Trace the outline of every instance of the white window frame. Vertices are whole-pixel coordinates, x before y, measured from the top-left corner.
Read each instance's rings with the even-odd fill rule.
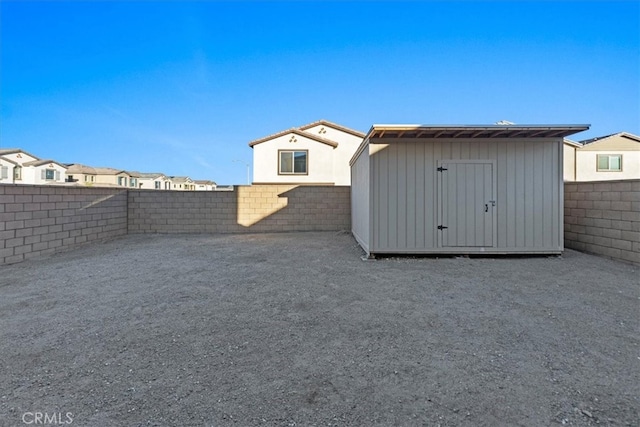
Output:
[[[596,168],[597,172],[622,172],[623,168],[622,160],[622,154],[596,154]],[[619,169],[611,169],[611,162],[612,158],[617,158],[619,163]],[[607,158],[607,162],[608,166],[607,168],[600,168],[600,160],[606,158]]]
[[[278,175],[309,175],[309,150],[292,150],[286,149],[288,150],[278,150]],[[292,158],[293,162],[292,167],[292,172],[282,172],[282,153],[292,153]],[[304,153],[306,161],[305,164],[305,172],[295,172],[295,157],[296,153]]]

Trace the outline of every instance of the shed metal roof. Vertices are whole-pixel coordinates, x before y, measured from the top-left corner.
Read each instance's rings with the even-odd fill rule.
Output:
[[[530,138],[565,137],[589,129],[589,125],[585,124],[575,125],[446,125],[374,124],[365,137],[371,139],[412,139],[423,138],[427,139],[442,138]]]

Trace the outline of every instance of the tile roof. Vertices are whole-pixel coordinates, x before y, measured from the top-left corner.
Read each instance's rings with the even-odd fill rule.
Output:
[[[322,125],[330,127],[353,135],[362,138],[365,136],[365,133],[349,128],[340,125],[323,119],[318,121],[304,125],[299,127],[300,130],[306,130],[311,128],[315,126]]]
[[[335,142],[325,138],[320,137],[311,133],[305,132],[297,128],[290,128],[290,129],[279,132],[250,142],[248,146],[252,147],[256,145],[276,138],[290,134],[294,134],[303,137],[308,138],[335,148],[339,145]]]

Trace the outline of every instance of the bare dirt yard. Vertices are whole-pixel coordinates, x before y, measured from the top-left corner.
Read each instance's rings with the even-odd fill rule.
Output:
[[[295,233],[248,235],[135,235],[20,264],[0,267],[0,426],[32,425],[38,412],[74,426],[421,426],[459,426],[640,425],[640,288],[638,267],[568,250],[562,257],[481,258],[392,258],[364,261],[356,241],[347,233]]]

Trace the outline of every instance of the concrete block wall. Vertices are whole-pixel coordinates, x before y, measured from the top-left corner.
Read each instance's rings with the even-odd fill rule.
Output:
[[[127,234],[127,198],[126,191],[114,189],[49,186],[0,185],[0,264],[6,264],[75,247],[88,242]]]
[[[337,231],[350,229],[350,186],[341,186],[254,185],[252,186],[236,186],[231,192],[179,192],[144,190],[129,190],[129,233],[202,233],[284,232],[291,231]]]
[[[565,247],[626,261],[640,264],[640,180],[624,180],[622,181],[588,182],[565,182],[564,216],[565,228],[564,236],[565,242]]]

